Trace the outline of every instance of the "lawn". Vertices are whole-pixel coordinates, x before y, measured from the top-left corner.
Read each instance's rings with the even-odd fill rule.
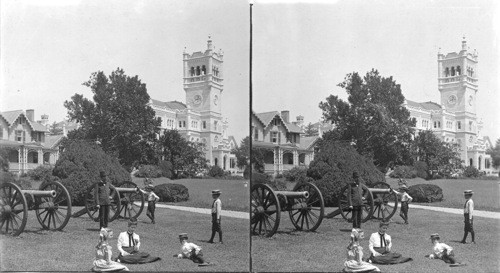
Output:
[[[210,244],[206,243],[211,233],[211,219],[210,215],[157,208],[156,213],[157,223],[154,225],[149,223],[144,213],[139,217],[139,224],[136,232],[141,236],[141,250],[162,258],[158,262],[140,265],[127,265],[131,271],[231,271],[248,272],[249,264],[249,251],[248,220],[225,217],[222,223],[225,244]],[[93,221],[86,215],[76,218],[71,218],[68,224],[62,232],[55,232],[40,230],[40,226],[33,211],[30,210],[25,231],[18,237],[0,236],[0,271],[87,271],[91,269],[95,254],[94,249],[98,239],[98,223]],[[216,264],[209,267],[198,267],[188,259],[176,259],[171,256],[180,252],[178,233],[187,232],[190,237],[189,241],[199,245],[203,248],[204,255],[207,260]],[[114,238],[110,240],[113,248],[113,258],[118,255],[116,243],[119,232],[127,230],[127,220],[115,220],[108,226],[114,230]]]
[[[459,244],[463,234],[463,215],[447,214],[424,210],[413,209],[409,211],[410,225],[402,225],[402,219],[397,216],[393,218],[388,233],[393,239],[393,250],[407,257],[412,257],[413,261],[404,264],[379,266],[382,272],[498,272],[500,268],[500,263],[498,259],[500,252],[500,220],[476,217],[474,223],[477,244]],[[289,271],[293,272],[306,271],[323,271],[335,272],[342,271],[352,225],[339,216],[332,219],[325,219],[316,232],[303,232],[295,231],[287,213],[282,215],[282,219],[277,233],[271,238],[252,237],[252,271]],[[451,268],[441,260],[429,260],[423,256],[431,253],[432,245],[429,239],[429,235],[436,232],[441,234],[443,241],[454,248],[457,259],[469,263],[466,267]],[[368,254],[368,241],[370,234],[378,230],[378,221],[369,221],[361,226],[365,231],[365,238],[362,242],[365,258]]]
[[[248,180],[230,180],[208,179],[190,179],[170,180],[166,178],[157,178],[152,180],[155,186],[166,183],[171,183],[182,184],[188,188],[190,197],[188,201],[177,203],[167,203],[167,204],[184,206],[206,208],[211,208],[213,201],[211,191],[215,189],[220,189],[222,193],[220,197],[222,204],[224,210],[249,211],[249,195]],[[141,187],[143,186],[143,178],[134,178],[132,181]]]
[[[450,179],[428,180],[424,180],[420,178],[414,179],[407,179],[408,186],[419,184],[433,184],[441,187],[443,191],[444,199],[442,202],[428,203],[417,203],[420,205],[425,205],[454,208],[463,208],[465,200],[463,196],[463,191],[469,189],[474,191],[473,199],[474,201],[474,208],[478,210],[495,211],[500,212],[500,180],[483,180],[461,179]],[[397,189],[397,179],[387,178],[387,183]]]

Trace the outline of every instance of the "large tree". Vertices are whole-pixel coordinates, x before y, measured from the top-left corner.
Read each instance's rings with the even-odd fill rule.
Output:
[[[431,177],[433,170],[443,174],[450,174],[456,169],[461,167],[461,160],[458,152],[459,146],[455,143],[451,143],[443,141],[436,136],[431,130],[426,130],[424,131],[420,131],[412,143],[412,153],[418,160],[426,163],[428,167],[428,175]]]
[[[171,162],[174,173],[173,172],[174,177],[178,177],[182,175],[190,176],[194,176],[198,174],[207,167],[207,161],[204,152],[205,145],[201,143],[191,142],[182,137],[177,130],[165,130],[163,135],[160,137],[158,145],[160,151],[160,156],[165,160]]]
[[[137,76],[131,77],[126,75],[123,69],[119,68],[108,77],[101,71],[93,73],[83,85],[89,87],[94,95],[92,100],[85,98],[80,94],[75,94],[70,101],[65,101],[64,105],[68,110],[68,116],[72,120],[81,124],[80,128],[70,133],[68,137],[74,139],[84,139],[97,141],[106,153],[115,155],[124,166],[129,167],[136,163],[156,163],[157,159],[154,148],[156,137],[160,130],[160,119],[155,117],[155,112],[148,104],[150,99],[145,85]]]
[[[494,148],[490,148],[487,152],[492,158],[492,166],[496,168],[500,167],[500,138],[497,140]]]
[[[344,101],[337,96],[331,95],[318,105],[323,112],[323,118],[336,126],[333,130],[337,140],[351,142],[360,154],[373,158],[374,164],[383,170],[391,164],[404,164],[411,160],[409,147],[415,121],[411,119],[409,111],[403,105],[405,100],[400,87],[391,77],[382,77],[376,69],[367,73],[363,78],[356,72],[348,74],[339,86],[345,89],[348,95],[348,100]]]
[[[317,128],[310,122],[305,126],[304,131],[304,136],[313,136],[318,135],[318,128]]]
[[[263,151],[257,148],[253,148],[250,155],[250,137],[247,136],[243,139],[238,147],[232,150],[232,153],[236,155],[237,161],[237,166],[241,169],[246,169],[246,166],[251,163],[253,170],[263,173],[264,171],[264,160]]]

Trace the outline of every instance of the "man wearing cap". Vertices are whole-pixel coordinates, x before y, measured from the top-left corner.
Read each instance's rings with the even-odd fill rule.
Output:
[[[395,264],[407,262],[412,260],[412,258],[404,258],[400,253],[391,252],[392,245],[392,241],[391,236],[386,233],[389,226],[389,222],[379,222],[379,231],[371,234],[369,241],[369,249],[371,253],[369,260],[374,263],[379,264]]]
[[[221,201],[219,198],[220,194],[221,194],[220,190],[212,190],[212,196],[214,200],[212,206],[211,212],[212,218],[212,234],[210,240],[207,242],[212,243],[214,243],[214,238],[217,231],[219,234],[219,243],[223,243],[222,237],[221,222],[221,214],[222,206]]]
[[[400,217],[403,218],[405,224],[408,224],[408,217],[409,203],[414,199],[406,192],[408,192],[408,188],[405,183],[400,186],[399,192],[391,188],[390,189],[391,192],[395,192],[399,197],[400,195],[401,204]]]
[[[355,183],[350,183],[348,189],[349,194],[348,195],[348,204],[349,208],[352,212],[352,218],[353,228],[361,228],[362,209],[363,205],[363,188],[362,188],[358,173],[354,171],[352,176]]]
[[[110,184],[104,171],[100,171],[100,180],[95,187],[95,190],[94,194],[96,206],[99,210],[100,229],[108,227],[109,209],[110,203]]]
[[[471,233],[472,241],[473,244],[475,244],[475,234],[473,228],[473,219],[474,203],[472,199],[471,198],[473,194],[473,190],[467,190],[465,191],[464,192],[464,197],[466,201],[464,205],[464,234],[463,238],[461,242],[463,244],[465,244],[469,232]]]
[[[174,255],[174,257],[176,257],[180,259],[185,258],[192,260],[194,263],[198,263],[198,266],[206,266],[211,264],[207,262],[206,263],[203,257],[202,248],[197,245],[196,244],[187,242],[188,238],[187,233],[181,233],[180,235],[179,233],[179,238],[181,245],[181,253],[179,254]]]
[[[147,253],[143,252],[140,252],[140,248],[141,244],[139,235],[134,232],[137,226],[137,218],[130,218],[128,225],[128,230],[120,233],[118,237],[117,248],[120,253],[117,259],[118,262],[124,263],[137,264],[148,263],[160,260],[160,258],[151,256]]]

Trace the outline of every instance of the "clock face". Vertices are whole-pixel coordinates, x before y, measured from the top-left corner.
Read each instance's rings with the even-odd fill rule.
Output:
[[[193,101],[193,102],[195,105],[199,105],[201,103],[202,99],[201,95],[195,95]]]
[[[216,94],[214,97],[214,104],[217,105],[218,103],[218,97]]]
[[[470,96],[468,101],[470,106],[474,105],[473,104],[473,96]]]
[[[457,104],[456,103],[457,101],[457,97],[454,95],[450,95],[448,99],[448,103],[451,105]]]

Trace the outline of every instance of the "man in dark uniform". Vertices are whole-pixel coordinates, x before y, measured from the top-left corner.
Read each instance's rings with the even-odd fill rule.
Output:
[[[105,172],[100,170],[100,177],[101,181],[97,183],[97,185],[95,188],[95,200],[98,210],[99,208],[99,213],[100,229],[108,227],[108,223],[110,202],[110,185]]]
[[[352,218],[353,228],[361,228],[362,209],[363,205],[363,189],[361,185],[358,173],[354,170],[353,176],[354,183],[349,183],[348,194],[348,202],[349,208],[352,213]]]

